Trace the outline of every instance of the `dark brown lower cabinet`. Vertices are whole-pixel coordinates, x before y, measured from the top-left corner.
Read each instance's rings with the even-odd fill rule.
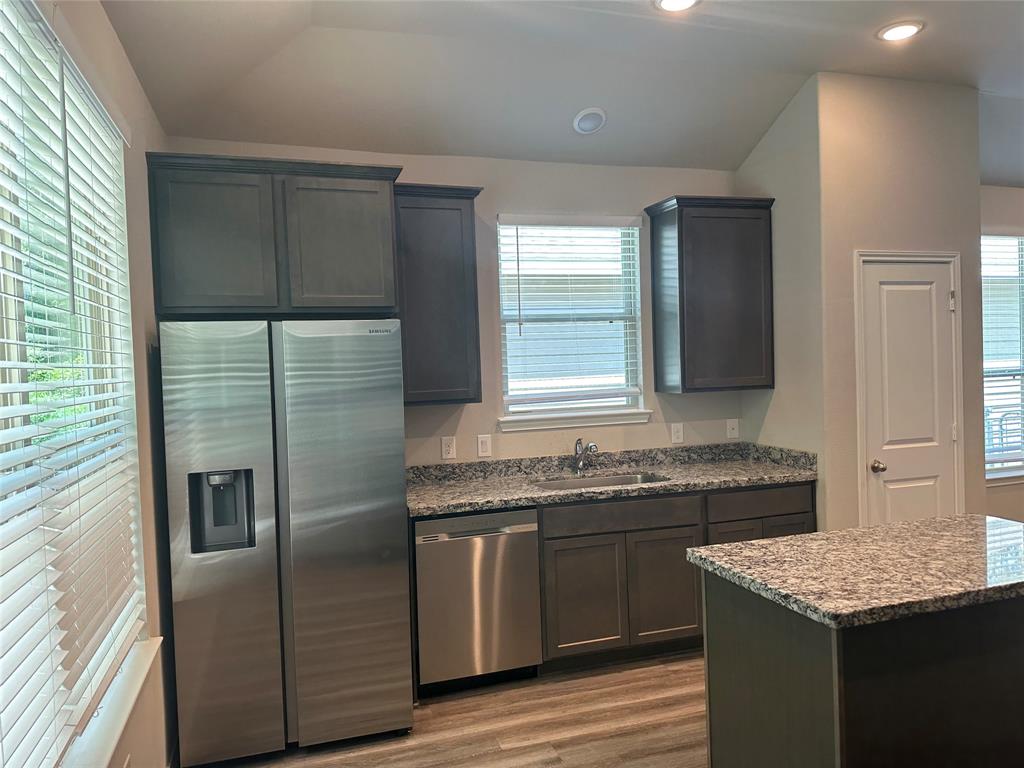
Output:
[[[810,533],[816,531],[812,512],[763,518],[763,537],[768,538]]]
[[[629,644],[627,599],[626,535],[620,533],[551,540],[544,542],[546,659],[621,647]]]
[[[708,524],[708,544],[711,545],[746,541],[764,538],[764,527],[762,519],[749,519],[736,521]]]
[[[704,544],[700,525],[626,533],[626,550],[629,611],[629,634],[631,645],[662,641],[697,635],[701,633],[700,584],[697,569],[685,559],[686,549]]]

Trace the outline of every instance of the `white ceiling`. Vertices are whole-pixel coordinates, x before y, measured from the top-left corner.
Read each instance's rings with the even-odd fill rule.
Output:
[[[971,85],[981,90],[982,171],[985,182],[1024,186],[1024,2],[797,2],[706,0],[685,15],[670,16],[657,12],[648,0],[565,2],[554,0],[302,0],[263,2],[107,0],[104,5],[167,132],[171,135],[407,153],[450,154],[610,164],[735,169],[807,77],[816,71],[838,71]],[[884,24],[906,18],[924,19],[928,27],[919,38],[899,46],[879,42],[873,33]],[[609,124],[597,135],[581,137],[571,132],[571,117],[587,105],[606,108]]]

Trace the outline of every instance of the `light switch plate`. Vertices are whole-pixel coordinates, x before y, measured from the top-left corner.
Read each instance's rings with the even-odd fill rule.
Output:
[[[491,457],[492,453],[492,443],[490,434],[482,434],[477,436],[477,447],[478,457],[482,458],[487,457]]]
[[[456,436],[443,436],[441,439],[441,456],[442,460],[454,459],[457,457],[456,448]]]
[[[684,442],[684,423],[681,422],[671,423],[671,442],[674,444],[680,444]]]
[[[739,437],[739,419],[726,419],[726,437],[730,439]]]

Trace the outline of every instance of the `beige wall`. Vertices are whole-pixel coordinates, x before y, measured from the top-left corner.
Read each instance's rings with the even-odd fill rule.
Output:
[[[977,93],[971,88],[827,73],[819,75],[819,97],[822,212],[824,395],[824,464],[827,470],[825,516],[829,529],[859,524],[858,495],[861,462],[858,456],[854,323],[854,251],[858,249],[904,251],[952,251],[961,254],[964,419],[961,432],[964,449],[967,510],[980,509],[984,503],[981,378],[980,233]]]
[[[502,433],[496,427],[502,408],[496,236],[497,213],[639,214],[645,206],[672,194],[727,195],[732,193],[732,173],[717,171],[528,162],[479,158],[383,154],[325,149],[176,138],[168,139],[170,151],[293,158],[320,161],[403,166],[400,181],[484,187],[476,202],[476,223],[481,345],[482,403],[462,406],[415,406],[406,409],[406,458],[408,465],[440,462],[440,435],[456,435],[459,461],[476,460],[476,435],[493,434],[493,457],[517,457],[569,452],[578,435],[597,442],[602,450],[671,445],[669,423],[686,421],[688,442],[725,441],[725,419],[740,417],[739,396],[735,393],[707,393],[684,395],[655,395],[653,385],[649,287],[650,261],[647,232],[641,235],[641,273],[643,321],[644,402],[654,412],[650,424]]]
[[[984,186],[981,189],[981,230],[983,234],[1018,236],[1024,236],[1024,188]],[[992,515],[1024,520],[1024,478],[994,480],[987,486],[985,512]]]
[[[996,235],[1024,236],[1024,187],[981,186],[981,230],[983,234]]]
[[[742,393],[742,437],[752,441],[813,452],[819,455],[819,507],[823,512],[824,494],[827,479],[822,452],[823,444],[822,314],[821,201],[819,149],[818,80],[812,76],[796,94],[736,172],[736,194],[775,197],[772,214],[773,244],[774,328],[776,388]]]
[[[66,48],[130,143],[124,154],[125,170],[128,244],[140,468],[141,534],[146,585],[148,631],[154,637],[162,634],[157,586],[154,502],[146,348],[155,339],[148,211],[148,188],[145,151],[161,149],[166,136],[100,3],[75,1],[39,5]],[[142,768],[157,768],[167,763],[166,724],[163,679],[163,653],[156,653],[151,669],[134,671],[143,677],[137,699],[130,707],[110,768],[122,768],[127,753],[132,753],[132,765]]]
[[[743,437],[774,445],[816,452],[821,450],[822,368],[820,206],[820,171],[818,153],[818,105],[817,78],[811,78],[796,94],[736,173],[736,192],[741,195],[775,197],[772,214],[773,244],[774,324],[776,389],[746,392],[742,396]]]

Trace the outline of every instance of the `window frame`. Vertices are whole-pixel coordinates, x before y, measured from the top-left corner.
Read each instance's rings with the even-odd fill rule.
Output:
[[[989,379],[1001,375],[1016,375],[1021,382],[1022,419],[1024,419],[1024,233],[996,232],[983,232],[981,236],[981,246],[988,238],[1003,238],[1017,241],[1017,248],[1019,256],[1018,291],[1018,311],[1022,328],[1021,335],[1020,366],[1007,368],[1003,374],[987,374],[984,367],[986,329],[984,321],[985,312],[984,287],[984,248],[981,249],[982,275],[982,315],[983,409],[983,446],[986,483],[991,486],[1008,485],[1024,483],[1024,450],[1020,452],[1020,457],[1007,460],[1004,456],[1001,460],[995,459],[989,454],[989,435],[988,416],[989,406],[986,390]],[[997,463],[1009,464],[1010,466],[992,467]]]
[[[609,216],[511,215],[503,214],[498,216],[497,237],[499,302],[498,307],[502,393],[502,414],[498,421],[499,428],[504,432],[584,426],[642,423],[649,421],[653,412],[644,407],[643,374],[643,311],[641,293],[641,218],[633,216]],[[501,239],[503,231],[506,227],[633,229],[636,263],[626,266],[634,271],[635,288],[624,297],[625,312],[607,315],[589,315],[587,321],[603,320],[631,322],[636,326],[624,349],[626,384],[621,390],[608,390],[606,397],[600,398],[601,388],[595,388],[589,407],[585,391],[568,396],[553,390],[549,393],[520,398],[518,409],[514,397],[509,396],[510,385],[507,337],[508,321],[504,300]],[[544,322],[560,321],[572,324],[578,318],[568,305],[563,311],[544,318]],[[611,398],[625,398],[625,403],[600,403]],[[545,401],[563,406],[543,407]],[[629,253],[621,249],[620,256],[624,261]],[[520,323],[529,324],[520,317]]]
[[[4,119],[4,160],[0,178],[5,236],[3,374],[5,418],[24,433],[5,442],[5,502],[14,500],[3,519],[4,551],[20,557],[5,574],[14,601],[6,622],[20,646],[10,660],[11,700],[24,704],[0,732],[7,766],[57,765],[82,734],[127,655],[147,633],[134,360],[128,251],[124,137],[33,1],[3,0],[4,49],[0,54],[5,87],[14,94]]]

